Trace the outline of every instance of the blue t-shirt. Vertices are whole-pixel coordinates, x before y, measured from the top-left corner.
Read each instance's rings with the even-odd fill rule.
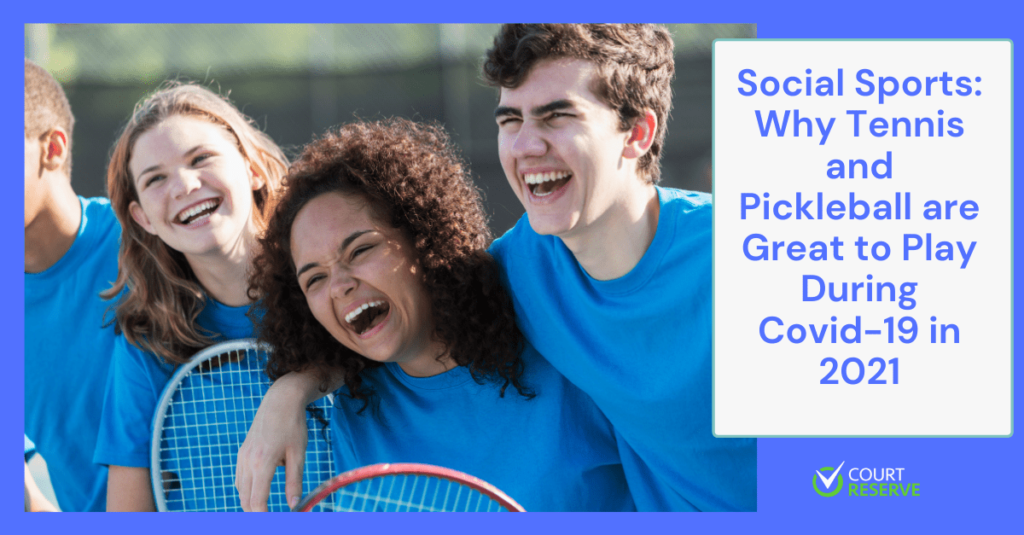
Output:
[[[176,367],[154,354],[140,350],[121,335],[116,339],[104,401],[99,436],[92,461],[99,464],[132,467],[150,467],[151,454],[152,420],[161,394]],[[246,315],[250,306],[229,307],[207,297],[205,306],[196,321],[204,328],[220,335],[216,341],[253,337],[254,325]]]
[[[103,397],[114,341],[114,328],[102,328],[104,314],[110,303],[101,299],[99,293],[109,288],[116,277],[121,229],[107,199],[79,197],[82,208],[82,217],[78,233],[71,247],[58,262],[41,273],[25,274],[25,435],[35,443],[37,450],[46,460],[59,507],[64,511],[105,511],[107,468],[92,462],[92,452],[96,443]]]
[[[363,402],[344,395],[344,388],[336,396],[331,428],[336,470],[340,472],[376,463],[423,463],[454,469],[487,481],[509,495],[528,511],[635,511],[621,466],[611,425],[588,397],[559,374],[529,346],[523,353],[525,368],[523,381],[537,396],[526,400],[510,385],[499,398],[500,386],[489,382],[476,384],[466,367],[459,366],[440,375],[424,378],[410,377],[395,362],[364,372],[365,383],[379,395],[379,420],[369,409],[358,415]]]
[[[602,282],[589,276],[560,238],[535,234],[525,216],[491,247],[512,293],[520,325],[530,342],[570,381],[591,396],[616,429],[620,453],[632,494],[639,510],[756,510],[756,440],[715,438],[712,434],[712,380],[711,357],[712,317],[711,254],[712,204],[708,194],[658,188],[660,214],[655,237],[639,263],[622,278]]]

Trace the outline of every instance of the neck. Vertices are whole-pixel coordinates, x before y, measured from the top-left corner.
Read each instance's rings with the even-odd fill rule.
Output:
[[[51,267],[65,255],[72,245],[78,233],[82,218],[81,204],[66,177],[60,176],[53,179],[52,183],[56,185],[49,191],[43,206],[34,218],[26,223],[25,232],[25,273],[39,273]]]
[[[415,359],[398,363],[399,367],[409,376],[422,378],[435,376],[446,372],[454,368],[457,364],[446,353],[440,358],[436,357],[441,354],[444,348],[442,344],[434,342],[429,349],[423,352],[420,356]]]
[[[208,295],[224,305],[235,307],[246,305],[252,302],[248,295],[248,278],[250,262],[250,256],[253,246],[248,239],[244,239],[231,250],[226,253],[220,252],[208,255],[196,256],[185,255],[189,264],[196,276],[198,281],[206,291]]]
[[[597,219],[588,225],[577,235],[562,237],[563,241],[589,275],[598,280],[611,280],[619,278],[630,272],[640,261],[652,242],[657,230],[660,208],[657,191],[654,186],[645,184],[632,190]]]

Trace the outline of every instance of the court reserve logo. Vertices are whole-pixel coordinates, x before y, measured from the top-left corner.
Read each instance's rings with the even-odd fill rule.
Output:
[[[816,475],[812,480],[815,492],[824,497],[832,497],[837,495],[843,487],[843,478],[840,472],[845,460],[839,466],[833,469],[832,467],[823,467],[816,471]],[[818,482],[819,478],[825,489],[824,491],[819,487]],[[831,472],[827,478],[822,472]],[[835,483],[835,487],[832,488],[833,483]]]
[[[858,467],[852,467],[846,471],[846,487],[848,496],[865,497],[920,497],[920,483],[907,481],[904,476],[905,468],[901,467],[864,468]],[[811,482],[816,493],[823,497],[833,497],[838,495],[844,490],[844,476],[840,472],[843,468],[845,461],[834,468],[827,466],[816,470]]]

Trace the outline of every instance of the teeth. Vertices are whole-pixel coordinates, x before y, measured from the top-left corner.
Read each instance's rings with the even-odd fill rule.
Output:
[[[354,319],[360,315],[364,311],[372,307],[383,305],[385,301],[374,301],[376,302],[365,303],[351,312],[345,316],[345,321],[351,324]]]
[[[568,172],[548,172],[546,173],[533,173],[524,175],[524,179],[526,183],[531,185],[540,184],[544,182],[564,179],[572,175]]]
[[[207,210],[217,206],[217,202],[211,199],[211,200],[202,203],[180,213],[178,217],[179,221],[183,223],[195,215],[205,210]]]

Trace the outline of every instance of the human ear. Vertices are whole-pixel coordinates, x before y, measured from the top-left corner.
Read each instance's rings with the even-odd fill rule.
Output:
[[[129,206],[129,211],[134,221],[147,232],[156,235],[155,229],[137,201],[132,201]]]
[[[57,170],[63,168],[69,156],[68,137],[66,131],[59,127],[55,127],[43,135],[41,139],[41,168],[51,171]]]
[[[641,117],[637,118],[626,141],[626,145],[623,152],[623,157],[631,159],[637,159],[644,155],[652,146],[657,128],[657,119],[653,111],[646,109]]]
[[[251,190],[256,191],[262,189],[266,184],[265,180],[259,173],[255,166],[250,166],[250,176]]]

